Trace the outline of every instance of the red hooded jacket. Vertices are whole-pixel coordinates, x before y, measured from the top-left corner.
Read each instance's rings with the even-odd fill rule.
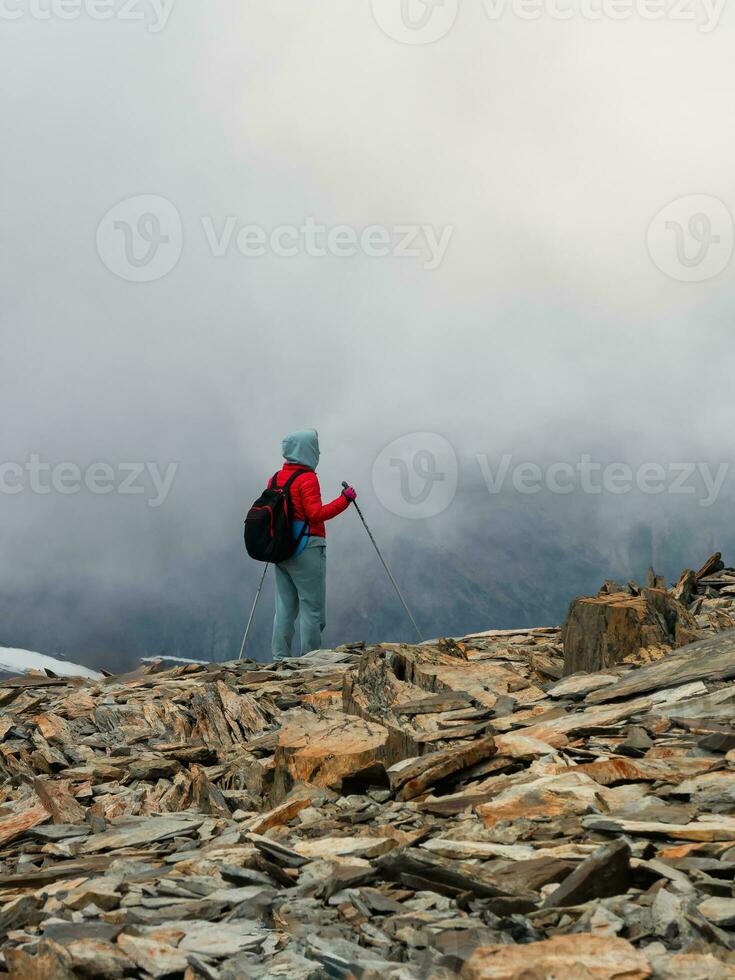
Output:
[[[316,473],[312,470],[306,470],[291,484],[290,495],[293,508],[293,520],[308,522],[310,537],[326,537],[325,522],[339,515],[349,507],[350,501],[342,494],[327,504],[322,503],[320,487]],[[277,487],[282,487],[294,472],[304,468],[298,464],[286,462],[276,476]]]

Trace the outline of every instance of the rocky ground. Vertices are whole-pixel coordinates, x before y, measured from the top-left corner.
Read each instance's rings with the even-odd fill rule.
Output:
[[[735,574],[716,555],[697,572],[687,571],[670,590],[652,572],[646,587],[605,583],[599,595],[575,601],[563,630],[555,628],[493,632],[416,646],[389,644],[317,652],[277,670],[250,661],[175,667],[147,664],[131,674],[95,680],[32,674],[0,682],[0,975],[33,980],[79,977],[292,978],[559,978],[697,980],[735,976]]]

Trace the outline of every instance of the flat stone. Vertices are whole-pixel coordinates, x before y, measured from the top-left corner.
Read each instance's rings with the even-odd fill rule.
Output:
[[[722,928],[732,928],[735,924],[735,898],[710,897],[698,905],[699,912],[710,922]]]
[[[613,937],[603,937],[586,934],[565,936],[558,936],[548,940],[521,945],[500,945],[477,948],[461,970],[462,980],[550,980],[558,978],[566,980],[646,980],[653,972],[645,956],[624,939]]]

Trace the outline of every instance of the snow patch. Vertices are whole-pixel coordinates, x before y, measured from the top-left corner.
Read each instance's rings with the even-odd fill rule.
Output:
[[[73,676],[96,680],[102,679],[104,675],[89,668],[60,659],[35,652],[17,649],[0,647],[0,672],[14,676],[26,674],[32,671],[44,672],[48,670],[59,676]]]

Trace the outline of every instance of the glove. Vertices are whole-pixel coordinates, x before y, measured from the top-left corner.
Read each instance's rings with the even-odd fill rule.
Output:
[[[348,501],[353,502],[357,499],[357,494],[355,490],[351,487],[347,487],[343,489],[342,494]]]

